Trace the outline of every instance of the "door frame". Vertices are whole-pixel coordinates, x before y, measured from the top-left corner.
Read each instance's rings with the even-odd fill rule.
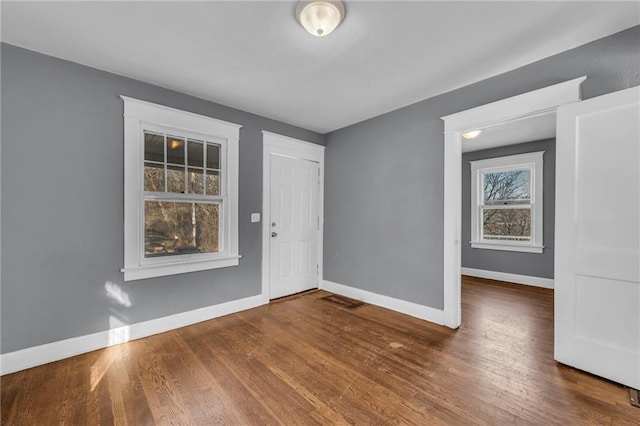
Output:
[[[537,115],[555,113],[558,106],[581,101],[580,84],[588,78],[584,76],[575,79],[449,115],[440,118],[444,121],[444,211],[443,270],[444,304],[443,309],[444,325],[451,328],[458,328],[461,324],[461,234],[462,214],[461,209],[462,175],[462,133],[473,130],[487,128]]]
[[[319,216],[318,261],[318,288],[323,278],[323,248],[324,226],[324,159],[325,147],[317,144],[262,130],[263,138],[263,185],[262,218],[262,295],[263,303],[269,303],[270,297],[270,225],[271,221],[270,212],[271,182],[270,175],[271,171],[270,156],[276,154],[318,163],[319,171],[318,212]]]

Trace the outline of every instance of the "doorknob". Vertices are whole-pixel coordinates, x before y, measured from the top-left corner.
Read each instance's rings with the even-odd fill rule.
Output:
[[[276,232],[272,232],[271,235],[273,237],[277,237],[277,233]]]

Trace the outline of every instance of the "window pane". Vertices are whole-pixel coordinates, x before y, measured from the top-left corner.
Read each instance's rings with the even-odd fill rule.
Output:
[[[145,258],[200,253],[211,253],[219,251],[219,204],[214,204],[179,202],[145,201]]]
[[[207,170],[206,173],[206,194],[211,195],[220,195],[220,180],[219,171]]]
[[[214,169],[220,169],[220,146],[218,145],[207,143],[207,163],[206,167]]]
[[[196,229],[196,244],[201,253],[210,253],[220,251],[219,240],[220,208],[220,204],[215,204],[195,203],[195,214],[196,224],[199,224]]]
[[[203,160],[204,162],[203,149],[204,151],[204,146],[203,142],[199,141],[188,140],[187,145],[188,166],[200,167],[204,167]]]
[[[144,143],[145,151],[145,155],[144,157],[146,161],[151,161],[164,162],[164,137],[161,135],[157,135],[149,133],[145,133],[144,135],[145,145]]]
[[[523,241],[526,242],[531,241],[531,209],[492,209],[488,208],[483,210],[483,238],[493,240]]]
[[[180,138],[169,136],[167,136],[167,163],[180,164],[182,165],[185,164],[185,147],[184,140]]]
[[[144,191],[165,192],[164,168],[163,164],[145,163],[144,176]]]
[[[190,193],[203,194],[204,192],[204,169],[197,169],[189,168],[187,177],[188,181],[188,190]]]
[[[531,172],[528,168],[515,170],[496,172],[487,172],[483,173],[483,196],[484,204],[490,205],[493,204],[526,204],[530,203],[530,180]]]
[[[167,192],[181,193],[185,193],[185,169],[179,166],[175,166],[167,165]]]

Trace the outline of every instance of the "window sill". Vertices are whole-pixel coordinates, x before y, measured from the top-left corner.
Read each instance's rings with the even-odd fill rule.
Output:
[[[527,245],[511,244],[500,243],[478,242],[470,242],[472,248],[483,249],[495,250],[508,251],[520,252],[537,253],[543,253],[544,246]]]
[[[239,263],[239,259],[243,256],[237,255],[221,258],[182,262],[170,263],[149,265],[139,266],[121,269],[121,272],[124,272],[124,281],[129,281],[156,277],[172,275],[193,272],[220,268],[232,266],[237,266]]]

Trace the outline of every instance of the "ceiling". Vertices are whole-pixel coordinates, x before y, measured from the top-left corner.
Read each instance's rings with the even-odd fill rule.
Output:
[[[462,152],[469,152],[534,141],[555,138],[556,132],[556,115],[555,110],[544,114],[525,117],[497,125],[482,129],[482,133],[474,139],[462,139]]]
[[[341,26],[327,37],[317,38],[306,33],[294,20],[296,1],[174,2],[1,2],[1,41],[100,69],[141,80],[319,132],[325,133],[530,63],[635,25],[640,24],[640,4],[636,2],[481,2],[385,2],[346,1],[346,18]]]

